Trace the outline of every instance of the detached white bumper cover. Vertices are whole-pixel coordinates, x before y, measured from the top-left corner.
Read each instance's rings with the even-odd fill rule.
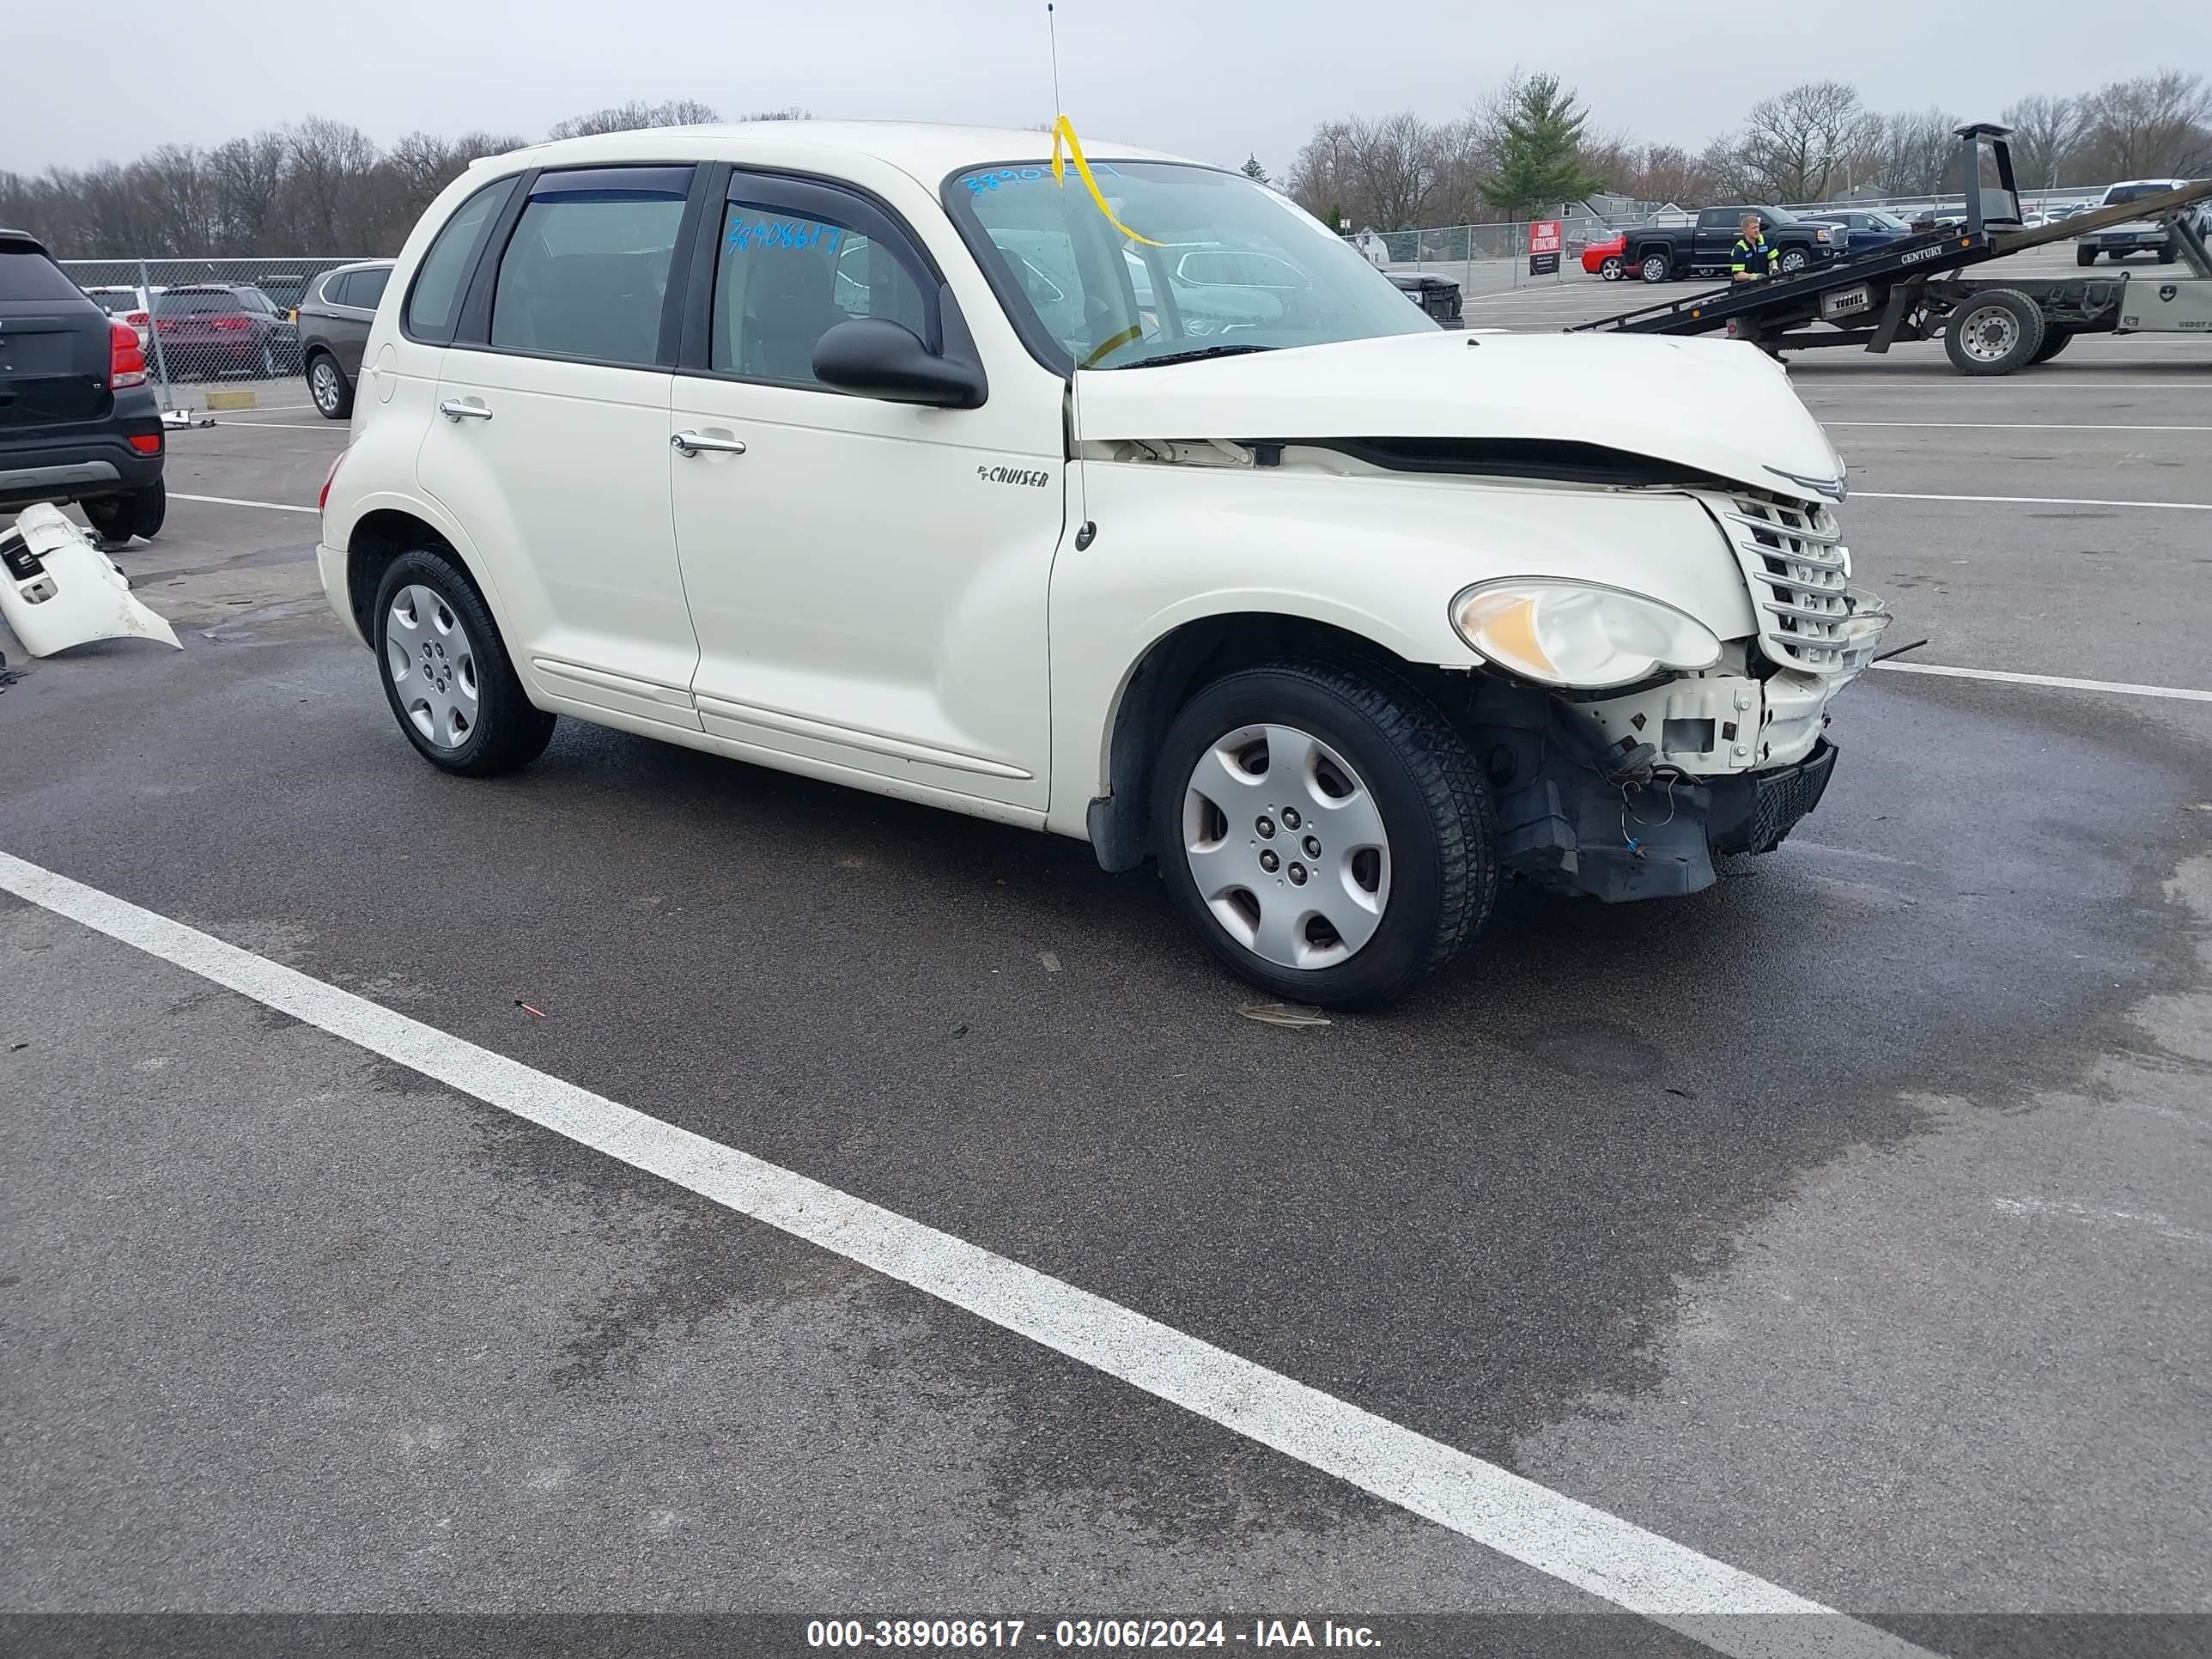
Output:
[[[105,638],[143,637],[182,648],[169,623],[131,594],[127,579],[81,530],[52,505],[39,504],[24,508],[13,528],[0,538],[0,614],[32,657],[44,657],[73,646]]]

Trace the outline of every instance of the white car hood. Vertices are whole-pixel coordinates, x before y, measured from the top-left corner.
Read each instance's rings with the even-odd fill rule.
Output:
[[[1840,487],[1842,461],[1778,365],[1748,343],[1597,334],[1476,333],[1437,331],[1149,368],[1078,371],[1074,387],[1078,434],[1084,441],[1443,437],[1536,439],[1595,445],[1680,465],[1717,477],[1812,501]]]

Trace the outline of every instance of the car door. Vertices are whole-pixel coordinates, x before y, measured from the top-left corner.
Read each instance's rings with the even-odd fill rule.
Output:
[[[1702,210],[1692,233],[1692,265],[1700,270],[1728,266],[1731,262],[1733,246],[1741,231],[1736,215],[1726,209]]]
[[[728,185],[713,242],[702,237],[684,352],[664,444],[674,457],[674,519],[685,587],[701,645],[695,688],[704,728],[737,749],[798,762],[803,769],[963,805],[1040,811],[1046,805],[1049,732],[1046,605],[1051,562],[1065,519],[1066,465],[1060,399],[1009,394],[971,409],[933,408],[845,394],[820,384],[811,368],[814,345],[828,330],[857,317],[886,318],[912,330],[934,349],[967,341],[967,325],[927,248],[879,202],[839,185],[738,171]]]
[[[611,712],[635,720],[698,729],[689,688],[698,657],[670,520],[668,416],[677,319],[666,295],[689,221],[692,167],[639,166],[541,171],[507,205],[470,282],[459,328],[441,366],[437,411],[417,455],[419,484],[451,512],[476,544],[464,552],[489,581],[512,655],[543,696],[582,713]]]

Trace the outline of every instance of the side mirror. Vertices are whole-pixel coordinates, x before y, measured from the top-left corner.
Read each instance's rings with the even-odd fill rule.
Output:
[[[838,324],[819,337],[811,356],[812,371],[819,382],[849,393],[888,401],[948,408],[978,408],[986,398],[986,380],[978,364],[932,354],[915,332],[886,319],[863,318]]]

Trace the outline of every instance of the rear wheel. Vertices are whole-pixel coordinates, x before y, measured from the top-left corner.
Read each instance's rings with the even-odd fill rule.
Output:
[[[319,413],[327,420],[346,419],[353,410],[354,389],[332,356],[318,351],[311,359],[307,376],[310,394]]]
[[[128,542],[133,536],[150,540],[159,533],[167,514],[165,483],[157,479],[152,485],[131,494],[86,500],[81,505],[92,528],[102,541],[118,544]]]
[[[1641,256],[1638,268],[1640,279],[1647,283],[1664,283],[1671,274],[1671,263],[1668,254],[1661,250],[1651,250]]]
[[[488,776],[514,769],[536,758],[550,741],[557,717],[532,705],[513,667],[496,625],[474,585],[450,554],[437,547],[404,552],[392,563],[380,586],[374,615],[374,640],[388,703],[410,743],[431,764],[461,775]]]
[[[1608,256],[1601,260],[1599,273],[1603,281],[1618,283],[1625,275],[1623,260],[1620,256]]]
[[[1982,292],[1953,310],[1946,325],[1946,353],[1958,372],[1972,376],[2007,375],[2034,361],[2046,332],[2043,313],[2033,300],[2015,290],[1996,289]]]
[[[2063,351],[2075,336],[2076,330],[2047,325],[2043,341],[2031,358],[2031,364],[2046,362]]]
[[[1482,775],[1465,743],[1419,689],[1381,668],[1285,661],[1231,673],[1200,690],[1174,720],[1156,757],[1152,804],[1153,849],[1175,902],[1216,956],[1239,975],[1274,994],[1309,1003],[1371,1008],[1384,1006],[1456,953],[1486,921],[1497,884],[1492,810]]]
[[[256,378],[266,380],[278,378],[282,372],[280,358],[275,344],[265,337],[260,345]]]
[[[2093,246],[2077,246],[2076,252],[2077,265],[2081,267],[2087,267],[2094,265],[2097,258],[2098,250]]]
[[[2170,240],[2160,247],[2157,252],[2157,259],[2160,264],[2168,264],[2175,263],[2179,257],[2178,248],[2173,241]]]

